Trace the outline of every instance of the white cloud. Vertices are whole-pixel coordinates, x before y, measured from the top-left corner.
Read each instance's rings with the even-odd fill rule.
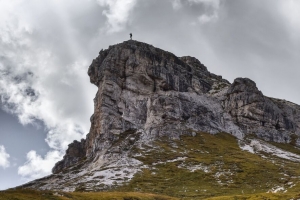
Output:
[[[108,8],[103,11],[103,13],[107,18],[107,29],[108,33],[112,33],[122,31],[126,25],[128,23],[131,10],[133,9],[136,4],[137,0],[97,0],[100,6],[106,7]]]
[[[0,92],[2,99],[7,111],[12,113],[18,115],[19,119],[23,125],[33,123],[37,120],[41,120],[49,131],[47,141],[50,147],[59,150],[65,150],[68,144],[75,139],[81,139],[88,131],[89,125],[89,116],[86,109],[85,101],[83,98],[88,98],[92,99],[91,95],[85,95],[84,86],[84,82],[89,85],[88,78],[81,77],[86,75],[86,70],[87,62],[77,62],[70,66],[56,67],[54,63],[44,61],[54,59],[49,52],[30,52],[31,58],[26,58],[26,54],[21,60],[25,62],[17,62],[11,63],[14,67],[14,69],[9,68],[9,63],[2,62],[0,66],[0,71],[2,79],[0,81]]]
[[[47,32],[47,30],[39,30],[40,27],[33,26],[37,22],[29,20],[25,22],[21,20],[25,11],[21,9],[23,1],[18,1],[20,4],[6,4],[6,9],[1,6],[0,13],[4,12],[6,16],[12,16],[0,20],[0,93],[1,99],[7,111],[17,115],[21,123],[25,125],[36,122],[36,120],[42,121],[49,132],[47,139],[49,146],[54,149],[64,151],[69,143],[75,139],[80,139],[88,132],[90,124],[89,118],[93,111],[92,100],[95,94],[96,88],[89,83],[89,78],[86,72],[90,62],[84,57],[80,56],[81,52],[75,53],[81,49],[75,45],[71,45],[74,55],[62,54],[56,49],[51,47],[51,41],[48,45],[48,40],[54,40],[48,36],[45,41],[39,34],[43,31]],[[24,7],[32,10],[30,2]],[[72,57],[65,61],[64,57]],[[68,24],[64,24],[66,29],[68,29]],[[64,41],[60,41],[64,46]],[[76,40],[71,42],[76,44]],[[60,22],[56,22],[54,26]]]
[[[75,9],[72,5],[73,1],[65,2],[60,4],[60,9],[57,9],[59,1],[48,1],[42,2],[18,0],[14,1],[0,1],[0,97],[5,110],[18,116],[19,121],[24,125],[42,122],[48,132],[46,141],[53,150],[48,153],[44,159],[40,156],[33,153],[34,151],[29,152],[28,157],[28,162],[19,169],[19,174],[27,177],[36,178],[50,172],[54,164],[64,153],[69,143],[76,139],[78,140],[84,137],[89,130],[90,124],[89,120],[90,116],[93,112],[93,101],[96,91],[96,87],[89,82],[89,78],[87,74],[87,70],[91,60],[86,57],[86,49],[77,44],[81,36],[74,33],[74,24],[67,14]],[[47,164],[45,170],[33,167],[38,162]],[[84,6],[76,5],[78,14]],[[50,12],[58,12],[54,14]]]
[[[18,170],[18,174],[24,177],[25,177],[26,180],[30,180],[39,178],[50,174],[53,167],[55,163],[61,159],[61,154],[57,151],[52,151],[48,152],[46,156],[43,158],[34,151],[31,151],[27,153],[27,160],[28,160],[24,165],[19,167]]]
[[[7,153],[6,152],[5,147],[2,145],[0,145],[0,167],[4,168],[4,169],[10,166],[10,163],[8,159],[9,159],[10,155]]]

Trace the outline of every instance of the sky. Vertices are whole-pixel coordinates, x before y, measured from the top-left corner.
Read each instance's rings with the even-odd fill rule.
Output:
[[[212,72],[232,82],[236,77],[247,77],[255,81],[259,89],[267,96],[283,99],[300,104],[299,80],[300,70],[300,1],[295,0],[101,0],[0,0],[0,191],[51,174],[52,168],[57,161],[61,160],[70,142],[86,137],[90,127],[90,117],[93,112],[93,99],[98,89],[88,81],[87,69],[100,50],[129,39],[129,33],[133,33],[133,39],[144,42],[173,53],[178,56],[195,56]]]

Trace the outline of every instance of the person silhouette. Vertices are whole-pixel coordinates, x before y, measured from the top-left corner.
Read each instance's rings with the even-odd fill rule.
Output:
[[[132,41],[132,33],[130,33],[130,38]]]

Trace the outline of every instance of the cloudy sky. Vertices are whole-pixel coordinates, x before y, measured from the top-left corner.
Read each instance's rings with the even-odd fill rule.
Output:
[[[148,43],[179,56],[189,55],[197,58],[208,67],[209,71],[222,76],[231,82],[237,77],[247,77],[255,81],[258,87],[265,95],[288,100],[300,104],[300,95],[298,87],[300,83],[300,1],[296,0],[62,0],[0,0],[0,146],[0,190],[19,185],[28,181],[50,174],[54,163],[61,159],[69,143],[75,139],[83,138],[88,133],[90,124],[89,119],[93,111],[93,99],[96,93],[96,87],[90,84],[87,74],[88,66],[101,49],[129,39],[129,33],[133,32],[133,39]]]

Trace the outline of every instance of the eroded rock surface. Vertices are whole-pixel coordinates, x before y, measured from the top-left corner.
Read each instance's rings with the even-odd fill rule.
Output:
[[[195,58],[187,56],[179,58],[172,54],[144,43],[133,41],[129,41],[109,47],[107,50],[101,51],[99,56],[95,59],[89,68],[88,72],[91,82],[96,85],[99,89],[95,99],[95,112],[91,119],[91,130],[87,138],[87,156],[93,156],[104,149],[109,147],[113,141],[117,140],[123,132],[130,130],[141,130],[143,137],[153,138],[164,136],[178,139],[181,134],[188,134],[192,131],[203,131],[213,133],[224,131],[238,135],[242,135],[238,128],[233,124],[228,115],[224,112],[218,99],[211,96],[208,92],[212,90],[214,84],[228,86],[229,82],[225,80],[221,77],[208,72],[206,67]]]
[[[284,143],[291,142],[291,135],[297,136],[300,134],[299,125],[300,123],[299,118],[300,114],[298,105],[285,101],[271,98],[263,96],[262,92],[257,89],[256,84],[252,80],[245,78],[236,78],[228,89],[224,103],[225,111],[231,115],[234,123],[240,127],[245,134],[254,134],[266,140]]]
[[[64,156],[62,161],[57,162],[53,168],[53,172],[58,172],[63,170],[74,165],[80,161],[86,158],[86,149],[85,140],[83,139],[79,142],[75,140],[74,139],[73,143],[69,144],[65,156]]]
[[[120,44],[114,45],[105,50],[101,50],[98,57],[94,59],[88,70],[89,80],[99,88],[94,100],[95,108],[91,120],[91,127],[90,132],[87,136],[84,149],[85,155],[81,154],[81,158],[85,157],[92,159],[105,152],[128,131],[138,132],[144,140],[149,140],[164,136],[177,140],[182,134],[191,134],[196,131],[202,131],[211,133],[228,132],[241,139],[246,134],[255,134],[264,139],[279,142],[290,142],[292,134],[299,135],[299,106],[287,102],[265,97],[252,80],[245,78],[238,78],[231,84],[220,76],[210,73],[200,61],[193,57],[187,56],[179,58],[173,54],[144,43],[133,41],[127,41]],[[54,174],[66,167],[70,166],[80,159],[80,157],[68,156],[68,151],[64,160],[59,162],[53,170]]]
[[[213,134],[220,132],[227,132],[241,139],[248,134],[254,134],[263,139],[278,142],[292,142],[299,145],[300,106],[286,101],[266,97],[257,88],[254,82],[246,78],[238,78],[231,84],[220,76],[210,73],[204,65],[197,59],[189,56],[177,57],[173,54],[144,43],[131,40],[110,47],[105,50],[101,50],[98,57],[94,59],[88,70],[89,80],[99,88],[94,101],[94,113],[91,118],[91,127],[86,139],[79,142],[75,141],[70,145],[63,160],[57,163],[53,169],[54,175],[31,184],[30,187],[61,190],[68,185],[73,185],[70,190],[74,190],[74,185],[93,180],[98,183],[93,185],[95,191],[107,187],[115,180],[114,184],[120,184],[125,181],[129,181],[142,167],[143,163],[130,157],[132,147],[137,147],[161,137],[166,137],[171,140],[179,139],[181,135],[193,135],[197,132],[207,132]],[[122,178],[105,178],[101,171],[108,170],[108,166],[123,172]],[[123,161],[123,166],[118,166],[119,161]],[[63,177],[59,182],[57,177]]]

